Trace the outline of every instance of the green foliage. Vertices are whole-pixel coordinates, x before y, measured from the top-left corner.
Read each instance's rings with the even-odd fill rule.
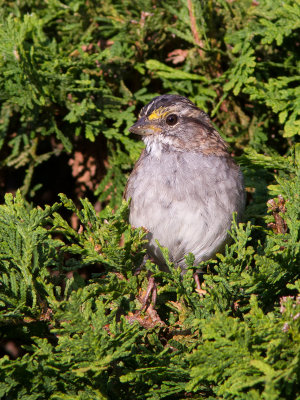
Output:
[[[1,316],[4,318],[16,318],[24,316],[37,316],[43,306],[44,299],[51,303],[54,299],[54,288],[50,281],[50,275],[48,271],[48,266],[54,266],[57,262],[56,249],[62,245],[61,241],[52,239],[48,231],[44,226],[47,222],[49,216],[58,208],[58,204],[55,204],[51,207],[47,206],[44,211],[40,207],[32,209],[26,204],[18,191],[15,198],[10,194],[6,195],[5,204],[1,206],[0,214],[1,256],[1,291],[0,295],[1,307]]]
[[[201,320],[195,322],[202,331],[202,339],[197,349],[189,358],[192,366],[191,373],[192,379],[187,388],[193,390],[204,381],[211,384],[214,388],[214,392],[217,398],[232,398],[255,399],[265,398],[270,399],[284,399],[297,397],[299,380],[299,358],[300,346],[299,337],[300,321],[299,312],[300,308],[299,299],[295,300],[291,297],[282,301],[281,313],[277,312],[264,314],[257,304],[255,296],[250,299],[251,309],[245,316],[242,322],[218,312],[211,319]]]
[[[233,224],[232,232],[233,244],[226,249],[225,255],[218,255],[218,260],[203,264],[212,266],[204,276],[206,293],[203,298],[196,292],[192,277],[194,269],[192,254],[186,258],[190,270],[183,276],[168,260],[168,251],[162,248],[171,272],[160,271],[149,260],[146,265],[159,283],[156,309],[163,321],[163,325],[147,321],[146,313],[141,312],[140,293],[147,284],[147,273],[134,274],[144,255],[142,230],[133,230],[126,224],[127,204],[123,204],[115,214],[109,207],[97,216],[91,203],[83,198],[81,210],[76,209],[73,202],[62,195],[59,213],[57,204],[44,210],[30,207],[18,193],[15,199],[8,194],[6,204],[0,207],[0,230],[15,233],[1,245],[1,308],[2,342],[19,338],[25,355],[11,361],[7,355],[1,359],[0,394],[9,398],[99,398],[171,398],[189,393],[190,398],[215,398],[297,398],[299,384],[300,316],[299,291],[299,265],[300,257],[299,238],[300,222],[299,215],[299,175],[282,185],[282,195],[290,195],[284,216],[289,232],[281,235],[265,229],[263,240],[254,241],[256,228],[248,224]],[[64,207],[78,216],[79,230],[73,229],[62,216]],[[87,279],[79,269],[92,266],[96,272]],[[60,271],[59,280],[55,271]],[[60,240],[54,239],[59,234]]]
[[[294,1],[174,1],[91,1],[0,1],[0,167],[2,203],[0,209],[0,398],[7,399],[197,399],[299,399],[300,309],[300,249],[299,242],[300,220],[300,147],[296,140],[300,132],[299,53],[300,4]],[[168,259],[168,249],[162,249],[169,271],[162,271],[150,260],[144,261],[145,230],[132,228],[127,224],[128,205],[121,200],[127,178],[143,146],[127,131],[136,119],[139,109],[157,94],[177,93],[188,97],[212,116],[213,122],[229,144],[244,172],[248,201],[244,224],[232,223],[232,244],[214,259],[195,267],[192,253],[185,258],[189,269],[184,276]],[[156,280],[157,298],[155,309],[143,303],[150,277]],[[201,269],[202,289],[197,291],[193,276],[195,269]]]
[[[271,108],[273,112],[277,114],[280,124],[284,124],[283,136],[290,137],[300,133],[300,122],[299,83],[300,76],[296,72],[299,68],[299,58],[296,53],[292,54],[291,43],[298,35],[300,26],[300,4],[296,2],[289,2],[285,3],[265,1],[262,7],[255,7],[250,12],[250,19],[240,31],[229,32],[226,40],[228,44],[234,44],[233,53],[238,55],[234,62],[234,68],[229,71],[229,81],[224,87],[225,91],[233,89],[233,93],[237,95],[241,90],[250,95],[250,99]],[[285,44],[287,44],[287,55],[278,55]],[[255,54],[262,54],[262,58],[258,63]],[[287,73],[288,69],[292,72],[292,77]],[[268,65],[272,72],[268,74]],[[271,55],[272,49],[276,50]]]

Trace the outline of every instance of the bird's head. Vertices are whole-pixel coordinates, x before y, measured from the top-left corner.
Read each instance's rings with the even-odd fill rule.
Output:
[[[150,103],[143,107],[139,115],[139,119],[128,131],[142,136],[144,141],[150,150],[153,144],[159,144],[167,151],[198,151],[204,154],[211,154],[218,155],[227,154],[227,145],[212,125],[208,115],[185,97],[177,95],[163,95],[154,98]]]

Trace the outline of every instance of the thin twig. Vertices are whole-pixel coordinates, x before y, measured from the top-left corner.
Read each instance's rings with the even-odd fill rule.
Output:
[[[189,13],[192,34],[196,44],[200,47],[202,47],[198,49],[198,51],[201,58],[203,56],[203,52],[201,49],[203,46],[203,44],[201,40],[200,39],[199,34],[197,28],[196,20],[195,16],[194,11],[192,0],[187,0],[187,2]]]

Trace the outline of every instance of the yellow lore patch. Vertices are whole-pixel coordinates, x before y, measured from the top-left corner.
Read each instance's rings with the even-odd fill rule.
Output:
[[[155,133],[161,133],[162,131],[162,129],[161,128],[154,125],[149,125],[149,129],[150,129]]]
[[[159,108],[152,112],[148,118],[148,120],[153,121],[151,120],[156,120],[162,118],[166,115],[167,115],[168,112],[163,110],[165,110],[165,107],[159,107]]]

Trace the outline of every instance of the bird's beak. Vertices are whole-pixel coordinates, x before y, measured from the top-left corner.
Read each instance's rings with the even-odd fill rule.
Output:
[[[134,125],[132,125],[129,129],[130,132],[138,135],[147,136],[152,135],[156,135],[162,132],[162,129],[158,126],[154,125],[152,121],[147,120],[145,117],[141,117]]]

